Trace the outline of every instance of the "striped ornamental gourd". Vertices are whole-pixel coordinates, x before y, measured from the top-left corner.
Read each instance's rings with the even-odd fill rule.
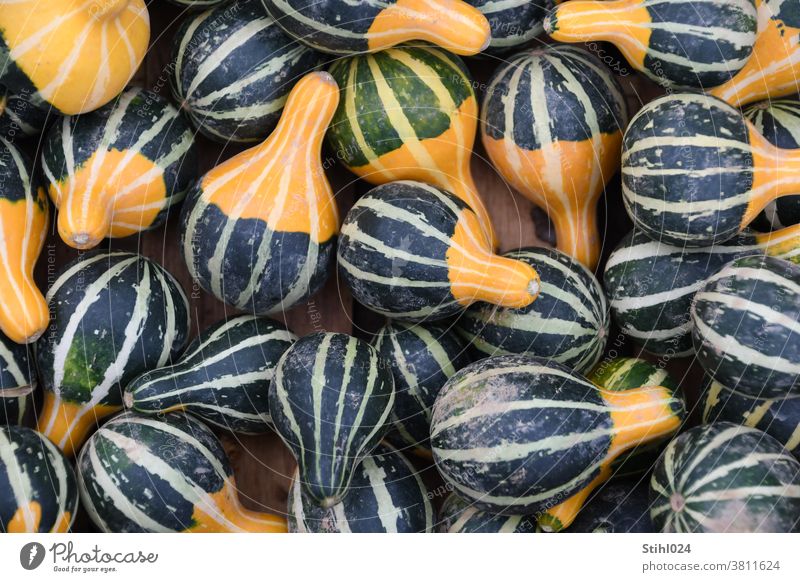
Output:
[[[331,54],[348,54],[379,51],[407,41],[425,41],[435,43],[457,54],[470,55],[479,53],[490,44],[490,25],[479,11],[460,0],[364,0],[356,2],[349,0],[262,0],[264,5],[273,17],[289,34],[310,47]]]
[[[43,2],[39,0],[15,0],[4,2],[0,16],[0,85],[6,86],[11,94],[20,96],[37,108],[53,109],[59,114],[72,115],[91,111],[109,102],[121,92],[143,60],[150,39],[150,22],[145,0],[63,0]]]
[[[681,246],[709,246],[728,240],[752,222],[772,200],[800,191],[800,152],[776,148],[739,111],[715,97],[692,93],[674,93],[649,102],[633,119],[624,134],[622,161],[622,193],[627,210],[635,225],[655,240]]]
[[[800,75],[800,0],[758,0],[757,5],[759,26],[752,56],[745,65],[732,79],[713,89],[710,93],[738,107],[764,99],[773,99],[798,93],[797,80]]]
[[[278,533],[286,531],[286,520],[279,516],[245,509],[239,501],[232,469],[221,442],[207,427],[193,417],[179,412],[167,413],[159,419],[127,411],[113,418],[92,435],[83,448],[77,462],[78,481],[82,503],[93,522],[103,532],[123,533],[134,532],[164,533],[177,532],[209,532],[213,533],[242,532]]]
[[[385,363],[390,366],[394,381],[396,396],[391,415],[392,429],[386,439],[400,447],[415,447],[417,452],[426,456],[430,453],[430,428],[431,408],[441,388],[453,374],[470,363],[471,359],[466,346],[452,328],[444,324],[427,322],[409,323],[391,319],[377,333],[371,343]]]
[[[574,0],[559,4],[544,21],[544,30],[556,41],[565,42],[610,41],[620,50],[630,65],[664,87],[692,87],[709,89],[723,84],[744,67],[753,52],[757,29],[757,14],[754,0],[635,0],[589,1]]]
[[[0,331],[15,343],[27,343],[35,340],[45,331],[49,320],[47,304],[34,279],[34,268],[45,242],[49,223],[49,205],[46,194],[28,157],[10,142],[0,137],[0,237],[2,248],[0,259],[3,275],[0,279]]]
[[[599,359],[605,347],[610,323],[608,304],[600,284],[589,270],[568,255],[554,249],[538,247],[529,247],[505,253],[504,257],[524,262],[534,268],[541,278],[540,292],[535,302],[523,308],[504,308],[484,303],[473,304],[457,321],[457,330],[483,355],[494,355],[514,353],[527,353],[561,363],[581,373],[588,371]]]
[[[208,8],[223,4],[230,0],[166,0],[175,5],[187,7],[193,9]]]
[[[511,515],[540,514],[537,521],[545,531],[560,530],[570,525],[590,493],[611,476],[611,463],[622,453],[640,444],[674,433],[679,427],[685,412],[684,403],[664,387],[649,387],[619,391],[603,391],[578,374],[561,365],[528,355],[508,355],[487,358],[474,363],[455,374],[442,389],[434,405],[431,432],[433,456],[440,473],[456,492],[480,509]]]
[[[288,500],[288,526],[291,533],[425,533],[434,531],[434,513],[429,492],[415,467],[398,451],[389,445],[381,444],[370,455],[366,456],[354,473],[348,492],[341,502],[329,508],[321,508],[305,494],[301,486],[299,472],[295,473]]]
[[[133,235],[157,225],[165,219],[172,206],[181,201],[195,176],[197,157],[192,129],[182,114],[163,97],[153,91],[131,87],[112,102],[93,112],[77,116],[67,116],[52,126],[45,137],[41,163],[50,197],[58,210],[57,227],[63,241],[74,248],[85,249],[94,247],[107,237],[117,238]]]
[[[710,533],[787,533],[800,531],[800,461],[791,456],[778,441],[761,431],[727,422],[718,422],[693,428],[683,433],[671,442],[659,460],[650,479],[651,518],[657,531],[685,533],[705,532]]]
[[[74,471],[62,452],[45,437],[32,429],[20,426],[0,426],[0,533],[67,533],[75,518],[78,504],[78,488]]]
[[[768,141],[779,148],[788,149],[800,149],[800,100],[795,98],[760,102],[747,108],[744,112],[745,116]],[[760,231],[767,231],[779,229],[793,225],[800,224],[800,193],[781,197],[769,203],[753,222],[752,227]],[[800,0],[797,0],[798,9],[800,12]],[[798,51],[798,59],[800,59],[800,51]]]
[[[755,397],[739,390],[730,389],[707,377],[705,388],[700,400],[702,408],[702,420],[705,424],[722,421],[732,422],[763,431],[777,440],[792,454],[800,460],[800,394],[792,393],[785,396],[767,397]]]
[[[290,90],[297,80],[321,63],[321,55],[287,36],[266,12],[260,0],[236,0],[186,20],[175,35],[172,47],[172,67],[169,79],[173,95],[194,126],[207,137],[223,143],[262,141],[274,129]]]
[[[539,276],[528,263],[495,255],[475,213],[461,200],[448,192],[419,182],[399,181],[374,188],[357,200],[344,219],[337,251],[339,272],[357,301],[377,312],[392,318],[431,321],[447,318],[460,312],[473,302],[482,301],[509,307],[524,307],[534,301],[539,291]]]
[[[276,431],[291,450],[298,462],[300,483],[309,500],[325,509],[333,507],[342,501],[359,464],[378,444],[390,426],[390,414],[396,397],[391,370],[368,343],[345,334],[320,332],[302,338],[286,351],[279,361],[269,392],[269,408]]]
[[[37,385],[36,370],[32,352],[27,345],[18,344],[8,339],[4,334],[0,333],[0,425],[18,425],[22,424],[33,404],[33,393]]]
[[[691,338],[690,306],[694,295],[703,285],[706,279],[721,269],[726,263],[740,256],[767,254],[796,262],[800,262],[800,226],[793,226],[768,234],[758,234],[746,231],[730,240],[710,247],[683,247],[656,241],[640,231],[633,231],[626,236],[608,258],[605,266],[604,283],[614,320],[625,335],[631,338],[648,352],[658,356],[685,357],[695,353]]]
[[[347,168],[368,182],[378,185],[399,180],[411,180],[429,183],[452,193],[467,203],[477,214],[489,237],[495,242],[491,218],[479,194],[470,170],[470,161],[478,123],[478,105],[471,78],[463,62],[457,57],[435,47],[421,46],[401,46],[376,53],[337,60],[330,69],[341,90],[340,102],[327,134],[328,145]]]
[[[237,433],[256,434],[267,432],[271,426],[268,402],[268,392],[278,360],[297,338],[285,326],[267,318],[248,315],[223,320],[203,331],[189,346],[184,354],[172,365],[146,372],[136,377],[127,385],[123,398],[126,408],[145,414],[158,414],[178,410],[186,411],[211,424]]]
[[[614,479],[601,487],[595,494],[591,496],[572,525],[566,531],[570,533],[656,533],[650,517],[650,506],[648,480],[622,479]]]
[[[483,52],[492,55],[504,53],[527,44],[543,32],[543,22],[550,0],[464,0],[469,4],[477,8],[488,20],[491,31],[491,39],[489,45]]]
[[[45,393],[43,409],[38,418],[38,429],[71,457],[100,420],[122,409],[122,389],[133,378],[146,370],[161,367],[182,351],[187,342],[190,325],[188,303],[184,292],[172,276],[156,263],[138,254],[97,250],[82,255],[64,267],[48,291],[47,299],[51,310],[51,323],[36,345],[37,365]]]
[[[538,526],[535,516],[511,515],[495,514],[481,510],[455,493],[451,493],[444,502],[439,511],[437,521],[437,532],[442,533],[534,533],[538,532]]]
[[[489,83],[481,108],[481,125],[482,141],[494,165],[505,180],[521,193],[548,213],[555,228],[558,248],[594,270],[602,247],[597,226],[596,206],[607,182],[619,169],[621,136],[627,120],[627,110],[620,86],[604,65],[587,51],[567,46],[553,46],[518,53],[496,71]]]
[[[28,94],[23,93],[19,95],[8,92],[6,87],[0,84],[0,136],[10,141],[14,141],[20,137],[32,137],[41,134],[48,121],[50,112],[49,107],[43,104],[34,105]]]
[[[190,191],[183,206],[181,222],[181,249],[190,273],[203,289],[233,307],[261,315],[279,312],[305,300],[322,287],[332,269],[339,218],[331,187],[325,175],[320,159],[323,136],[338,102],[338,88],[329,74],[318,71],[305,76],[292,89],[276,129],[265,141],[227,160],[206,173]]]
[[[785,396],[789,393],[800,393],[800,266],[781,259],[753,256],[734,260],[709,279],[695,296],[691,312],[694,344],[697,352],[697,359],[708,374],[725,386],[759,397]]]

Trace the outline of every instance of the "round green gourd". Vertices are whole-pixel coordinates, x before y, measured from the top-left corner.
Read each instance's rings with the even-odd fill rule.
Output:
[[[0,425],[21,425],[32,405],[33,393],[37,385],[36,371],[31,351],[27,345],[12,342],[0,331]]]
[[[480,510],[471,503],[452,493],[446,499],[439,512],[437,522],[437,531],[441,533],[533,533],[538,532],[538,525],[534,516],[510,515],[495,514]]]
[[[766,532],[781,533],[796,532],[800,526],[800,462],[789,454],[779,442],[761,431],[727,422],[716,423],[693,428],[674,439],[661,456],[650,480],[651,517],[657,530],[664,532],[685,532],[734,533]]]
[[[646,480],[638,481],[634,479],[616,479],[607,483],[589,498],[576,519],[566,532],[573,533],[656,533],[650,518],[649,488]]]
[[[191,343],[184,354],[172,365],[147,372],[135,378],[127,385],[124,399],[126,407],[141,413],[156,414],[177,410],[184,410],[211,424],[237,433],[256,434],[267,432],[271,426],[268,404],[268,392],[278,360],[297,338],[281,324],[270,319],[248,315],[244,315],[221,321],[207,329]]]

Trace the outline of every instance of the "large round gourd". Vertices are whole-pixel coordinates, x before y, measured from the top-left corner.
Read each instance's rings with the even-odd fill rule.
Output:
[[[23,345],[13,342],[0,332],[0,425],[18,425],[22,424],[33,403],[33,393],[37,385],[36,370],[32,352],[27,345]]]

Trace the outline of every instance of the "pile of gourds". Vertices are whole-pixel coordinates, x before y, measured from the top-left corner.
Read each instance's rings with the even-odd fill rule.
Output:
[[[0,10],[0,531],[69,531],[80,505],[98,529],[111,532],[270,532],[799,531],[800,516],[800,100],[792,97],[800,68],[800,0],[633,0],[546,2],[418,1],[171,0],[186,7],[167,69],[172,96],[128,84],[146,56],[151,28],[145,0],[17,0]],[[285,507],[257,513],[242,506],[220,433],[263,434],[277,432],[298,463]],[[527,247],[500,254],[489,192],[480,192],[469,166],[478,129],[489,160],[506,182],[549,214],[558,248]],[[336,275],[358,303],[387,319],[371,337],[321,331],[299,338],[273,317],[305,302]],[[140,254],[115,249],[114,240],[150,230],[180,211],[179,235],[167,231],[164,247],[177,246],[195,283],[233,312],[189,342],[192,313],[184,289],[162,265]],[[596,207],[610,180],[620,170],[622,200],[635,227],[604,260]],[[632,109],[611,69],[596,54],[601,41],[613,42],[628,64],[667,93]],[[372,186],[342,217],[326,173],[327,155]],[[50,227],[79,254],[55,270],[44,295],[33,274]],[[199,136],[216,141],[254,143],[201,176],[194,175]],[[693,356],[707,377],[699,400],[690,375],[677,382],[664,370],[666,361]],[[460,57],[484,53],[498,62],[487,85],[476,84]],[[638,357],[621,357],[606,344],[614,328],[641,348]],[[35,161],[19,146],[26,137],[39,145]],[[420,470],[433,462],[434,480]]]

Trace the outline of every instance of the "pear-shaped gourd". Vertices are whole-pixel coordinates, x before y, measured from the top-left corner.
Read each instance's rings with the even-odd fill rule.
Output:
[[[495,255],[475,213],[466,203],[447,192],[419,182],[400,181],[376,187],[360,198],[351,209],[344,220],[338,251],[339,272],[350,288],[356,300],[373,310],[392,318],[433,321],[455,315],[474,302],[483,301],[508,307],[525,307],[534,301],[539,291],[539,277],[533,267],[521,261]]]
[[[490,27],[486,18],[475,8],[460,0],[388,0],[381,2],[353,2],[349,0],[262,0],[272,17],[291,35],[312,48],[332,54],[347,54],[379,51],[407,41],[425,41],[435,43],[457,54],[473,55],[488,47],[490,39]]]
[[[284,310],[303,301],[322,287],[331,271],[339,220],[335,199],[319,158],[323,137],[338,102],[338,87],[330,75],[322,71],[304,76],[291,91],[276,129],[263,143],[241,153],[217,166],[200,179],[187,196],[182,213],[182,251],[190,273],[201,287],[229,305],[257,314],[267,314]]]
[[[0,85],[5,85],[13,95],[23,95],[35,106],[55,109],[58,113],[72,115],[91,111],[109,102],[120,93],[138,68],[148,47],[150,32],[149,14],[144,0],[15,0],[3,3],[0,13],[0,53],[4,54],[0,72]]]
[[[797,79],[800,75],[800,0],[758,0],[757,5],[758,30],[751,58],[746,63],[731,79],[709,92],[737,107],[765,99],[773,99],[798,93]]]
[[[202,332],[189,346],[184,354],[172,365],[146,372],[135,378],[127,385],[124,397],[125,406],[139,413],[156,414],[178,410],[186,411],[213,425],[239,433],[252,434],[265,433],[270,427],[268,392],[278,360],[297,338],[283,326],[271,319],[247,315],[243,315],[221,321]]]
[[[487,358],[471,364],[453,376],[441,391],[434,406],[431,427],[432,449],[437,468],[456,493],[469,500],[479,509],[510,515],[540,514],[539,523],[545,530],[558,530],[569,526],[592,490],[611,477],[610,464],[623,452],[648,441],[677,431],[685,413],[684,403],[665,388],[656,386],[620,391],[602,390],[578,374],[558,364],[528,355],[508,355]]]
[[[50,197],[58,210],[57,224],[59,234],[63,241],[74,248],[85,249],[94,247],[107,237],[117,238],[133,235],[157,225],[166,217],[171,207],[182,200],[191,182],[195,178],[196,154],[192,129],[182,114],[163,97],[154,92],[140,88],[130,88],[112,102],[91,113],[64,118],[53,125],[46,136],[41,161]]]
[[[752,222],[771,200],[800,191],[800,151],[781,149],[773,145],[737,110],[715,97],[690,93],[678,93],[659,98],[646,105],[632,120],[623,137],[622,188],[625,205],[636,226],[655,240],[681,246],[707,246],[727,241]]]
[[[322,508],[330,508],[341,502],[359,464],[377,445],[389,428],[390,413],[395,400],[394,382],[391,372],[375,350],[366,342],[344,334],[320,332],[301,338],[280,358],[269,394],[269,407],[276,431],[291,450],[298,463],[300,484],[307,497]]]
[[[477,128],[478,106],[469,72],[459,58],[440,49],[423,45],[397,47],[377,53],[337,60],[329,69],[341,88],[342,98],[327,135],[328,144],[347,168],[370,183],[378,185],[399,180],[411,180],[429,183],[452,193],[466,202],[477,214],[487,234],[497,247],[490,216],[479,195],[470,170],[470,162]]]
[[[493,163],[503,178],[517,190],[547,212],[555,227],[558,249],[572,256],[592,270],[600,256],[601,243],[597,225],[597,204],[606,184],[619,168],[621,136],[627,120],[626,106],[620,86],[603,64],[588,52],[567,45],[521,52],[496,71],[489,84],[481,109],[481,127],[483,143]]]
[[[64,267],[47,294],[53,320],[37,345],[37,362],[45,393],[43,409],[38,418],[38,429],[68,455],[73,455],[100,420],[122,409],[122,391],[129,381],[146,370],[161,367],[182,351],[188,339],[189,327],[188,302],[180,286],[171,275],[156,263],[138,254],[97,250],[85,254]]]
[[[62,452],[46,437],[30,428],[19,426],[0,426],[0,498],[0,533],[67,533],[75,518],[78,504],[78,486],[73,468]]]
[[[248,532],[277,533],[286,531],[286,520],[276,515],[248,510],[239,501],[232,469],[221,442],[207,427],[193,417],[179,412],[167,413],[158,419],[127,411],[107,422],[93,435],[82,449],[77,464],[81,500],[91,519],[101,531],[117,533],[139,532],[160,533],[186,532],[209,533]]]
[[[44,244],[48,229],[49,205],[45,192],[34,172],[33,163],[11,143],[0,137],[0,237],[3,249],[0,259],[3,275],[0,279],[0,331],[17,343],[27,343],[35,340],[44,332],[48,324],[49,316],[46,300],[34,281],[33,271]]]
[[[22,424],[33,403],[33,393],[37,385],[36,370],[32,352],[29,346],[13,342],[0,332],[0,425],[18,425]]]
[[[544,21],[544,30],[555,40],[560,42],[585,43],[591,41],[610,41],[620,50],[630,65],[664,87],[693,87],[710,89],[726,82],[746,65],[753,51],[757,28],[755,0],[628,0],[594,1],[573,0],[559,4]]]

